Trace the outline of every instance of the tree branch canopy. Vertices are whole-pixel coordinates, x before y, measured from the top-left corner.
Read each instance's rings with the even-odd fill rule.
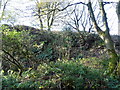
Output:
[[[88,5],[82,2],[78,2],[76,3],[70,4],[65,7],[62,9],[57,9],[58,11],[62,11],[66,9],[70,6],[76,5],[79,4]]]
[[[63,8],[61,10],[60,8],[50,9],[48,13],[46,14],[48,14],[54,11],[63,11],[69,7],[74,5],[81,4],[86,5],[86,6],[88,5],[82,2],[76,2],[78,3],[69,4]]]
[[[107,20],[106,12],[105,11],[103,3],[103,0],[99,0],[99,2],[100,10],[102,14],[102,19],[105,27],[105,31],[108,32],[110,31],[109,28]]]
[[[0,18],[0,22],[3,18],[4,14],[6,6],[7,6],[8,0],[4,3],[2,11]],[[1,5],[0,8],[1,10]],[[2,1],[1,2],[2,4]]]
[[[94,15],[91,3],[91,0],[89,0],[88,5],[87,3],[89,14],[90,12],[90,16],[94,26],[98,33],[102,34],[103,32],[98,25],[95,19],[95,15]]]

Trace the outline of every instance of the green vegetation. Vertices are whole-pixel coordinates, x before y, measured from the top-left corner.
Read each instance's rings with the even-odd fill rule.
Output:
[[[0,4],[1,8],[0,23],[8,23],[12,25],[3,24],[0,28],[2,34],[1,36],[2,46],[0,54],[2,55],[2,68],[0,72],[1,76],[2,84],[2,90],[11,89],[16,89],[16,88],[24,90],[25,89],[33,89],[33,88],[37,90],[42,89],[68,90],[93,89],[101,89],[99,90],[106,89],[106,90],[113,89],[117,89],[119,90],[120,86],[120,36],[111,36],[110,31],[115,28],[111,27],[116,25],[113,24],[113,14],[111,17],[109,11],[105,6],[106,4],[111,4],[110,9],[114,8],[115,9],[112,4],[114,2],[105,2],[102,0],[95,0],[95,4],[92,0],[77,2],[67,2],[63,0],[59,2],[42,2],[38,0],[28,0],[25,4],[21,1],[21,5],[16,6],[18,2],[12,0],[2,0]],[[32,25],[39,27],[41,29],[37,29],[33,27],[22,25],[16,25],[17,23],[21,24],[25,24],[26,21]],[[119,13],[120,0],[117,4],[116,10],[118,18],[120,22]],[[60,31],[53,31],[54,29],[59,27],[64,30]],[[112,21],[112,26],[109,27],[109,25]],[[15,2],[16,5],[12,4]],[[26,20],[24,23],[23,19]]]
[[[77,60],[70,60],[72,61],[66,60],[60,60],[56,62],[52,62],[42,63],[38,66],[37,70],[32,70],[34,69],[30,68],[26,71],[22,73],[22,77],[18,76],[18,73],[11,70],[8,71],[6,76],[5,76],[3,72],[3,89],[12,88],[37,88],[35,89],[42,88],[51,88],[72,89],[79,90],[77,89],[90,88],[119,88],[120,86],[120,82],[118,78],[108,77],[103,76],[103,74],[102,74],[104,70],[100,69],[96,69],[88,66],[85,66],[81,63],[86,59],[81,59]],[[99,68],[99,65],[98,66]]]
[[[2,77],[3,83],[2,81],[2,86],[4,90],[11,88],[33,88],[37,89],[44,88],[68,89],[73,89],[78,90],[84,88],[116,88],[116,89],[120,87],[119,80],[119,76],[113,77],[115,76],[105,76],[105,72],[108,66],[109,61],[108,57],[105,57],[107,54],[102,41],[96,34],[90,34],[86,32],[86,34],[83,34],[85,38],[85,40],[84,44],[82,38],[80,38],[78,33],[70,31],[54,32],[41,31],[32,33],[32,32],[28,30],[29,31],[22,30],[24,31],[18,31],[15,29],[10,29],[10,27],[6,26],[2,26],[3,32],[3,64]]]
[[[70,31],[53,32],[45,31],[39,31],[33,27],[30,31],[28,28],[28,32],[24,27],[25,30],[19,30],[14,28],[14,27],[4,25],[0,28],[3,30],[3,47],[3,70],[1,71],[2,77],[2,84],[3,90],[5,90],[11,88],[31,88],[40,89],[44,88],[63,89],[71,90],[72,89],[77,90],[85,88],[93,88],[93,89],[97,88],[101,89],[106,88],[106,89],[111,88],[120,88],[120,82],[119,75],[117,76],[106,76],[106,72],[109,62],[109,57],[106,51],[105,46],[103,42],[98,36],[97,34],[91,34],[87,32],[83,33],[84,37],[84,41],[79,35],[79,33]],[[119,51],[116,47],[116,50],[118,50],[118,54],[120,53]],[[120,44],[117,44],[117,48],[118,46]],[[32,31],[34,28],[34,32]],[[118,43],[120,42],[115,41]]]

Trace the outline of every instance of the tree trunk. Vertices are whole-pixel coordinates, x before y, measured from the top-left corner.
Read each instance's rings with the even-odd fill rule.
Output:
[[[117,66],[119,59],[114,47],[114,44],[109,32],[110,31],[108,25],[106,14],[104,8],[103,2],[104,1],[100,0],[99,4],[102,16],[104,25],[105,27],[105,31],[102,30],[98,25],[95,19],[94,13],[92,8],[91,1],[92,0],[89,0],[88,5],[88,10],[90,14],[94,27],[98,33],[100,37],[101,37],[105,44],[108,51],[108,53],[110,57],[110,59],[108,69],[107,75],[110,74],[108,75],[113,74],[115,74],[116,76],[117,72]]]
[[[108,69],[108,73],[106,74],[113,74],[117,75],[117,66],[119,65],[117,65],[119,61],[119,58],[115,50],[113,41],[109,33],[107,32],[105,32],[104,40],[108,53],[110,57],[109,65]]]
[[[120,0],[119,0],[117,4],[116,11],[118,18],[118,35],[120,35]],[[120,74],[120,62],[119,60],[118,68],[117,68],[119,76]]]
[[[118,35],[120,35],[120,0],[119,1],[117,4],[116,11],[118,18]]]
[[[116,11],[118,18],[119,24],[120,22],[120,0],[119,1],[117,4]]]
[[[38,13],[39,15],[38,16],[40,24],[40,28],[43,32],[43,23],[41,17],[42,19],[41,14],[41,10],[42,9],[38,8]]]

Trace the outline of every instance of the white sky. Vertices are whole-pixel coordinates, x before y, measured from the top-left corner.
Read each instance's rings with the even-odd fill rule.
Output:
[[[30,16],[32,12],[32,10],[28,9],[30,10],[27,10],[28,6],[33,5],[34,5],[34,1],[33,3],[34,0],[33,1],[31,0],[32,1],[28,0],[10,0],[9,4],[8,2],[9,7],[7,7],[8,10],[12,12],[14,12],[15,8],[17,10],[18,9],[17,13],[13,16],[17,17],[17,22],[14,24],[18,24],[31,26],[31,23],[32,25],[35,18],[31,18]],[[112,5],[114,6],[110,8],[112,9],[108,8],[111,6],[107,5],[105,7],[108,19],[110,31],[111,34],[118,34],[118,21],[115,8],[114,5]],[[103,0],[106,1],[111,1],[109,2],[113,1],[116,2],[119,0]],[[75,2],[80,1],[80,0],[71,0]],[[22,12],[23,13],[20,12],[19,14],[19,8]],[[56,27],[59,28],[60,30],[60,27]],[[84,0],[81,0],[82,1]],[[24,17],[25,16],[27,17]],[[9,24],[9,21],[8,22]]]

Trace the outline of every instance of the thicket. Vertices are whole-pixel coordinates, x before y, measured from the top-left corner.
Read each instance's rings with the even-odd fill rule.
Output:
[[[87,32],[81,32],[84,37],[84,39],[80,37],[79,33],[71,31],[72,30],[66,31],[68,30],[60,31],[61,32],[55,31],[51,32],[45,31],[41,31],[38,29],[26,26],[17,26],[13,27],[8,25],[4,25],[0,28],[3,30],[2,35],[2,48],[3,52],[2,56],[3,60],[3,72],[2,70],[3,76],[2,75],[3,81],[3,85],[4,89],[7,88],[61,88],[73,89],[88,88],[116,88],[120,87],[119,81],[118,77],[114,78],[110,77],[107,77],[103,75],[105,71],[108,64],[108,57],[106,51],[105,46],[103,42],[98,36],[97,34],[91,34]],[[119,53],[120,42],[118,41],[120,40],[119,36],[114,36],[113,38],[116,43],[116,49]]]
[[[5,90],[11,88],[21,88],[25,89],[29,88],[38,90],[39,89],[56,89],[77,90],[85,88],[88,89],[88,88],[95,89],[104,89],[106,88],[108,90],[112,88],[115,89],[120,88],[120,82],[119,78],[109,77],[103,75],[103,71],[102,64],[100,65],[93,62],[93,64],[98,65],[95,67],[98,69],[95,69],[94,67],[84,66],[82,62],[87,60],[85,59],[80,59],[76,60],[70,60],[72,61],[66,60],[62,60],[55,62],[46,63],[42,63],[38,66],[37,70],[35,70],[31,68],[30,67],[27,71],[23,72],[22,77],[19,76],[18,73],[11,70],[8,70],[7,75],[4,75],[4,71],[3,74],[3,83],[2,81],[3,89]],[[97,58],[90,58],[86,61],[93,60],[94,60]],[[100,67],[102,68],[100,69],[97,68],[101,68]],[[97,60],[99,60],[98,58]]]

